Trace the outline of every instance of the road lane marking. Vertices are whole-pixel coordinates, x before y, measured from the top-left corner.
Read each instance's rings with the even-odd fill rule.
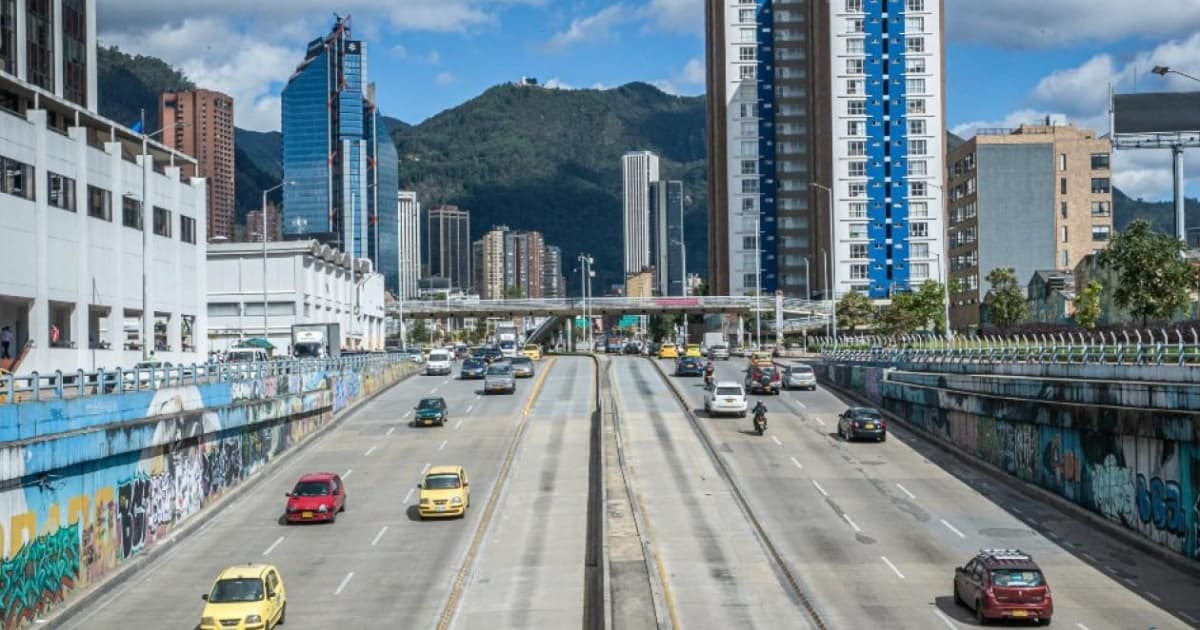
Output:
[[[911,499],[914,500],[916,499],[915,495],[902,485],[898,483],[895,485]]]
[[[901,579],[905,579],[904,574],[885,556],[881,556],[882,561]]]
[[[952,622],[952,620],[939,610],[934,610],[934,612],[942,621],[946,626],[952,630],[957,630],[957,626]]]
[[[335,595],[340,595],[348,584],[354,575],[353,570],[345,576],[335,591]]]
[[[371,546],[376,546],[388,529],[388,526],[384,525],[371,542]]]
[[[1088,560],[1088,561],[1093,562],[1095,561],[1095,558],[1089,553],[1085,551],[1080,551],[1080,555]]]
[[[341,476],[343,480],[347,478],[352,474],[353,470],[354,469],[350,468]]]
[[[447,444],[448,440],[444,440],[441,444],[438,449],[439,451],[444,449]]]
[[[376,446],[372,445],[364,454],[364,457],[368,457],[375,451],[376,447]]]
[[[430,391],[431,394],[436,393],[439,388],[440,387],[434,386]]]
[[[825,422],[820,418],[816,416],[814,416],[814,420],[819,424],[822,426],[826,426]]]
[[[280,544],[286,539],[282,536],[281,536],[273,542],[263,553],[262,551],[262,556],[266,556],[272,551]]]
[[[812,480],[813,484],[823,496],[828,497],[830,496],[824,489],[816,480]]]
[[[1198,620],[1182,610],[1179,610],[1178,613],[1182,617],[1192,623],[1200,623],[1200,620]]]
[[[442,382],[443,385],[448,384],[449,384],[452,379],[450,378],[448,378]]]
[[[941,519],[940,522],[946,527],[961,538],[966,538],[966,535],[960,531],[950,523],[944,519]]]
[[[794,465],[798,468],[802,469],[803,467],[801,463],[794,457],[792,457],[791,460]]]
[[[1082,630],[1090,630],[1088,627],[1081,623],[1077,623],[1077,627],[1081,629]]]
[[[401,417],[405,418],[409,417],[412,413],[412,410],[408,410],[410,411],[406,411],[404,415]]]
[[[473,405],[469,405],[466,409],[466,413],[468,413],[468,414],[472,412],[474,405],[472,404]]]
[[[782,447],[783,443],[779,440],[777,436],[773,435],[772,434],[772,439],[777,445]]]
[[[1131,586],[1136,586],[1137,582],[1135,578],[1125,578],[1124,581]]]
[[[425,463],[424,466],[421,471],[420,475],[422,476],[427,472],[431,465],[431,463]]]
[[[395,429],[394,425],[393,427],[390,427],[386,433],[386,436],[390,436],[394,433]]]
[[[407,505],[415,491],[415,488],[410,488],[406,494],[402,502],[402,503]]]
[[[1145,594],[1152,599],[1157,602],[1162,602],[1162,598],[1154,593],[1152,592],[1146,591]]]
[[[463,422],[464,421],[460,419],[460,421],[459,419],[454,427],[456,430],[462,426]]]
[[[861,533],[861,528],[850,518],[848,514],[844,513],[842,515],[845,521],[853,528],[856,533]]]

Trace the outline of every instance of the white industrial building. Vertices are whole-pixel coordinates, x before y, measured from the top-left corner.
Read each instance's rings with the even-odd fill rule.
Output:
[[[86,370],[132,366],[143,358],[143,340],[152,333],[154,358],[177,363],[201,362],[206,355],[205,304],[206,185],[202,179],[183,180],[180,166],[194,161],[96,114],[95,1],[87,0],[70,21],[55,11],[50,24],[55,41],[70,41],[71,47],[55,45],[50,55],[26,38],[25,2],[16,3],[15,50],[15,59],[4,58],[0,82],[0,241],[0,324],[13,333],[10,356],[29,346],[22,364],[0,363],[21,373]]]
[[[313,240],[266,243],[265,255],[262,243],[210,243],[208,247],[208,279],[207,309],[209,345],[215,351],[227,350],[243,339],[265,337],[274,345],[276,354],[290,352],[292,324],[339,323],[342,349],[383,350],[385,341],[384,302],[384,275],[374,272],[369,259],[354,259],[336,249]]]

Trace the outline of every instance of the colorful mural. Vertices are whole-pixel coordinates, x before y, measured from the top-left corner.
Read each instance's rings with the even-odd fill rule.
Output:
[[[413,368],[389,366],[342,374],[308,373],[221,385],[226,391],[202,391],[195,387],[161,390],[142,400],[140,413],[120,412],[123,416],[91,419],[98,427],[159,417],[141,429],[96,430],[77,443],[80,452],[64,466],[55,466],[64,450],[64,440],[79,440],[79,435],[53,439],[7,449],[0,459],[11,464],[2,471],[7,479],[21,479],[22,486],[0,493],[0,622],[5,630],[25,627],[80,587],[99,581],[122,563],[167,537],[173,529],[330,421],[340,411],[411,372]],[[128,404],[103,401],[119,395],[95,397],[93,409],[125,410]],[[47,412],[64,424],[58,400]],[[20,405],[31,418],[38,403]],[[87,453],[100,454],[88,460]]]

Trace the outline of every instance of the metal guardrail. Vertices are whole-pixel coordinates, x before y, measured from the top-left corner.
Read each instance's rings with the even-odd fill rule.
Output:
[[[809,339],[820,347],[822,357],[830,361],[898,364],[965,363],[989,364],[1006,363],[1036,363],[1200,367],[1200,336],[1195,329],[1188,331],[1126,331],[1119,333],[1024,335],[1011,337],[955,338],[948,340],[931,336],[911,335],[899,337],[865,336],[840,338],[837,342],[825,337]]]
[[[102,394],[146,391],[190,385],[248,380],[318,371],[341,371],[361,369],[370,366],[398,363],[408,360],[403,353],[377,353],[326,359],[283,359],[264,362],[214,362],[153,368],[140,368],[87,371],[82,370],[66,373],[59,371],[49,374],[34,372],[28,374],[0,376],[0,403],[18,403],[93,396]]]
[[[773,312],[775,308],[775,296],[763,296],[760,300],[752,296],[694,296],[690,297],[653,297],[643,298],[621,297],[604,297],[587,299],[586,304],[592,312],[618,311],[639,312],[727,311],[755,311]],[[545,299],[510,299],[467,301],[459,300],[425,300],[404,302],[402,309],[405,316],[468,315],[475,313],[528,313],[532,312],[561,314],[582,313],[585,303],[582,298],[549,298]],[[783,298],[784,313],[827,317],[832,306],[831,302]],[[389,313],[397,314],[402,310],[399,304],[389,307]]]

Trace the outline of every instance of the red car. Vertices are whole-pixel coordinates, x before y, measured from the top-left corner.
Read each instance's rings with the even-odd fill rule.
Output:
[[[750,393],[780,394],[782,382],[780,371],[775,365],[763,363],[755,365],[748,369],[744,387]]]
[[[318,522],[322,521],[335,522],[338,512],[344,512],[346,507],[346,492],[342,481],[338,475],[333,473],[311,473],[301,477],[291,492],[287,493],[286,518],[287,522]]]
[[[965,566],[956,568],[953,587],[955,603],[974,610],[977,622],[981,625],[995,619],[1036,621],[1039,625],[1049,625],[1053,612],[1053,604],[1049,586],[1042,572],[1030,555],[1018,550],[987,549],[982,551]]]

